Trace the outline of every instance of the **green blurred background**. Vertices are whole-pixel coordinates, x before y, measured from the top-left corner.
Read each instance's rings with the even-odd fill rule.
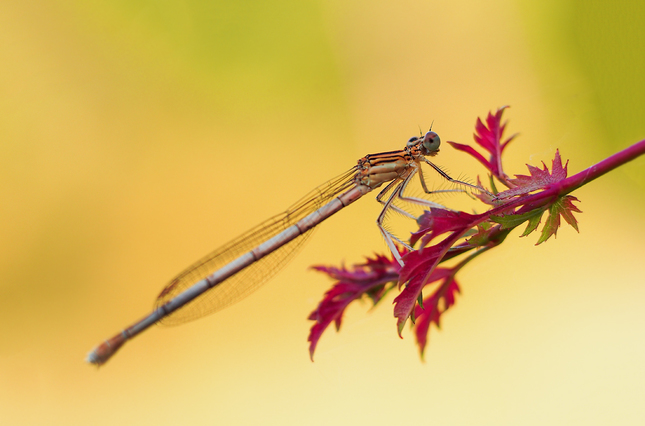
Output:
[[[432,123],[442,139],[470,143],[476,117],[509,103],[510,131],[522,133],[505,155],[507,173],[526,173],[525,163],[550,162],[558,148],[573,174],[645,137],[645,7],[642,1],[338,1],[128,1],[0,1],[0,320],[0,423],[4,425],[361,424],[642,424],[645,419],[644,251],[645,161],[641,158],[574,193],[581,201],[580,235],[568,226],[545,244],[535,247],[536,235],[520,239],[516,231],[502,247],[480,258],[461,274],[462,295],[439,331],[433,329],[425,363],[420,362],[410,331],[399,340],[388,301],[374,311],[358,304],[350,309],[340,334],[326,332],[312,364],[307,355],[308,316],[331,282],[307,266],[358,262],[364,255],[387,250],[374,223],[379,208],[371,195],[324,224],[300,256],[259,292],[217,315],[176,328],[155,327],[127,345],[99,371],[82,362],[89,349],[148,312],[156,295],[171,277],[200,256],[289,205],[313,187],[351,167],[362,154],[401,148],[407,139]],[[459,176],[483,174],[476,162],[445,146],[437,162]]]

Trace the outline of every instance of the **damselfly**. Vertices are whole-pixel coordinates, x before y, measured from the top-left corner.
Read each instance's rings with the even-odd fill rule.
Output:
[[[423,177],[422,164],[427,164],[448,181],[479,191],[485,191],[480,187],[454,179],[425,157],[434,156],[439,152],[440,138],[435,132],[429,131],[422,137],[411,137],[403,150],[371,154],[360,159],[356,165],[345,173],[316,188],[284,212],[269,219],[204,257],[176,276],[162,291],[157,298],[154,310],[148,315],[96,347],[87,357],[88,362],[97,365],[103,364],[127,341],[157,322],[172,325],[196,319],[215,312],[238,301],[255,290],[282,267],[294,255],[318,224],[374,189],[388,183],[376,198],[384,206],[377,219],[377,225],[395,258],[403,265],[396,243],[407,246],[382,225],[388,211],[396,211],[410,218],[414,216],[395,204],[396,199],[427,207],[446,208],[438,204],[422,198],[407,196],[403,193],[414,176],[418,174],[424,193],[431,194]]]

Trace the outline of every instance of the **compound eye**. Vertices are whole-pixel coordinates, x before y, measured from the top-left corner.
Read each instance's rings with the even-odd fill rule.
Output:
[[[441,143],[439,135],[434,132],[430,131],[425,134],[423,141],[423,146],[427,151],[428,154],[438,151]]]
[[[407,146],[410,147],[414,145],[419,141],[419,137],[415,137],[417,136],[410,138],[407,143]]]

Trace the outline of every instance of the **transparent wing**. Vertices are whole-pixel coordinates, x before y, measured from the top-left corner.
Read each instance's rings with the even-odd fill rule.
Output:
[[[155,308],[160,307],[199,281],[278,234],[321,207],[341,193],[353,186],[356,166],[345,173],[317,187],[284,212],[269,219],[253,228],[199,260],[175,277],[160,293],[155,303]],[[297,252],[312,233],[311,229],[238,273],[220,283],[166,317],[160,322],[165,325],[175,325],[194,320],[218,311],[242,299],[257,289],[284,266]]]

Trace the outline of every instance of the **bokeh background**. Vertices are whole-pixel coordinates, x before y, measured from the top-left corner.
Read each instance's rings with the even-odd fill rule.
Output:
[[[307,354],[308,315],[332,282],[307,266],[356,262],[386,248],[373,222],[380,208],[370,195],[324,224],[299,257],[259,292],[219,314],[176,328],[155,327],[126,345],[114,359],[98,370],[82,362],[87,351],[149,311],[161,287],[185,266],[268,216],[281,211],[313,187],[346,170],[366,153],[400,149],[407,139],[432,123],[444,140],[471,142],[475,118],[508,103],[509,131],[522,133],[504,157],[508,173],[526,173],[525,163],[549,163],[558,148],[573,174],[645,137],[645,7],[643,1],[400,1],[396,2],[340,1],[36,1],[0,2],[0,423],[4,425],[361,424],[642,424],[645,419],[645,280],[644,251],[645,161],[641,158],[578,190],[580,233],[563,226],[556,239],[536,247],[537,234],[523,239],[515,231],[502,247],[476,260],[461,274],[462,294],[438,331],[433,329],[425,363],[421,363],[410,331],[398,339],[389,302],[372,311],[358,304],[350,309],[340,333],[326,332],[312,364]],[[474,177],[484,171],[471,159],[445,146],[437,162],[456,174]]]

